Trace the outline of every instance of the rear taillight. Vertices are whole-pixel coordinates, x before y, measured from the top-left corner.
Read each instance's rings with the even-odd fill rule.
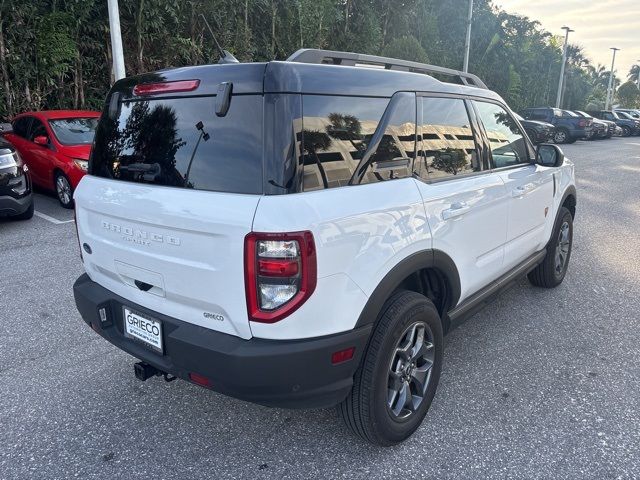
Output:
[[[133,89],[133,94],[139,96],[171,93],[186,92],[195,90],[199,87],[200,80],[181,80],[179,81],[171,81],[155,83],[139,84],[135,85]]]
[[[245,239],[245,282],[248,314],[251,321],[266,323],[274,323],[286,317],[302,305],[315,290],[317,278],[317,269],[315,245],[312,233],[308,231],[288,233],[249,233]]]

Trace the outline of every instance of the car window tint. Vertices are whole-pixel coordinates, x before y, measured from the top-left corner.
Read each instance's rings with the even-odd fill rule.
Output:
[[[530,160],[525,138],[515,121],[507,111],[498,105],[486,102],[474,101],[479,117],[483,124],[490,144],[493,160],[494,167],[499,168],[524,163],[529,163]]]
[[[421,148],[419,152],[419,166],[418,173],[423,180],[430,181],[480,171],[481,166],[466,106],[462,99],[442,98],[432,98],[422,97],[421,102],[421,110],[422,118],[419,131],[419,140],[421,140]]]
[[[304,170],[303,187],[304,191],[346,186],[364,155],[384,113],[389,103],[389,99],[333,96],[303,95],[303,138],[302,147],[304,158]],[[370,165],[360,183],[369,183],[404,177],[410,175],[410,169],[405,167],[381,170],[382,164],[387,160],[413,158],[415,149],[415,98],[411,96],[412,100],[402,101],[396,107],[380,143],[370,159]]]
[[[13,133],[21,137],[26,139],[28,134],[29,126],[31,121],[31,117],[22,117],[15,120],[12,125]]]
[[[34,117],[32,122],[30,131],[28,137],[29,141],[33,141],[35,137],[42,136],[48,136],[47,130],[43,123],[39,120]]]

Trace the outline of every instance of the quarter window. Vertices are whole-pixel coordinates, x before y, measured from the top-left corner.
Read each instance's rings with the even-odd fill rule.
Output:
[[[419,164],[418,173],[423,180],[430,181],[476,172],[482,170],[468,113],[463,99],[445,98],[432,98],[422,97],[421,102],[421,112],[422,116],[419,132],[419,140],[421,140],[421,149],[419,153]]]
[[[492,103],[473,101],[479,117],[483,124],[488,138],[492,154],[494,167],[499,168],[530,162],[528,149],[525,138],[512,116],[503,108],[498,105]]]

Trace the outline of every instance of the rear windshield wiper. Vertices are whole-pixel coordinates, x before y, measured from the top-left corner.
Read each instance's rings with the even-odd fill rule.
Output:
[[[119,168],[120,171],[136,173],[143,173],[142,177],[144,181],[154,181],[161,172],[161,167],[159,163],[148,164],[144,163],[134,163],[127,165],[120,165]]]

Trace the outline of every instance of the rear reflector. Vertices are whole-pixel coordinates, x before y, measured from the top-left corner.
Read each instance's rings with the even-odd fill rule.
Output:
[[[169,93],[186,92],[195,90],[199,87],[200,80],[182,80],[180,81],[173,81],[157,83],[139,84],[134,86],[133,90],[133,94],[139,96]]]
[[[352,359],[355,351],[355,347],[351,347],[346,349],[338,351],[333,353],[331,357],[331,363],[335,365]]]
[[[189,373],[189,378],[192,382],[204,387],[210,388],[212,385],[211,381],[206,377],[202,375],[195,373],[191,372],[193,373]]]

